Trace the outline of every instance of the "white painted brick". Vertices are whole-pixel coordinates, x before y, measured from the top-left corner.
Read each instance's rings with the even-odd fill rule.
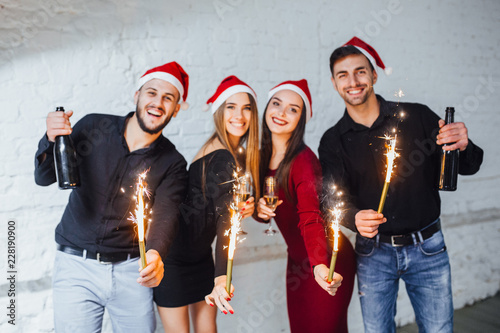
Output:
[[[23,203],[24,195],[20,193],[10,193],[8,194],[0,193],[0,201],[2,202],[3,210],[3,211],[8,212],[12,212],[17,210],[23,207]]]
[[[214,66],[218,68],[226,71],[231,69],[236,66],[237,62],[236,50],[232,51],[234,52],[225,52],[218,56],[214,59]]]
[[[202,52],[201,55],[198,53],[188,51],[187,56],[187,61],[192,64],[192,66],[208,67],[213,66],[213,60],[211,55],[207,55]]]
[[[17,101],[11,100],[1,101],[3,111],[2,114],[2,121],[11,123],[17,121],[18,121],[20,113],[19,108],[19,102]]]
[[[73,98],[73,85],[67,84],[57,84],[58,80],[57,78],[53,78],[52,81],[54,83],[43,85],[35,86],[34,89],[38,97],[37,100],[31,101],[31,107],[35,107],[33,111],[39,112],[46,117],[49,112],[54,111],[56,106],[65,106],[65,103]],[[44,104],[50,105],[50,108],[43,108],[43,105],[41,105],[40,100],[44,100]]]

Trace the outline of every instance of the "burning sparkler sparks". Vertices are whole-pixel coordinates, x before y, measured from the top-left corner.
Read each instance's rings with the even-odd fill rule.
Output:
[[[395,92],[394,96],[398,97],[400,100],[400,98],[405,96],[404,91],[403,93],[402,89],[399,89],[399,90]],[[399,103],[399,100],[398,101]]]
[[[135,194],[137,203],[135,211],[135,216],[132,212],[129,219],[137,224],[137,228],[139,245],[141,263],[141,267],[145,268],[147,264],[145,256],[145,226],[144,221],[146,218],[146,212],[147,206],[144,202],[144,195],[146,195],[149,199],[150,193],[147,188],[147,185],[145,181],[146,175],[149,170],[147,170],[142,173],[138,175],[136,186],[136,194]]]
[[[230,243],[229,241],[228,256],[227,270],[226,283],[226,290],[230,295],[231,291],[231,284],[232,276],[233,260],[237,242],[238,240],[238,235],[240,228],[240,223],[241,217],[239,213],[233,209],[231,209],[231,227],[229,231]]]
[[[397,138],[396,128],[393,128],[392,133],[393,131],[393,136],[385,135],[384,139],[388,142],[386,145],[387,151],[385,155],[387,156],[387,167],[385,180],[379,205],[377,212],[382,213],[386,198],[393,171],[395,158],[400,155],[396,152]]]
[[[392,129],[392,135],[385,135],[382,139],[386,140],[386,148],[387,166],[386,175],[382,192],[377,213],[382,213],[386,198],[394,167],[395,159],[400,155],[396,152],[397,138],[397,134],[399,130],[399,123],[403,121],[406,116],[405,111],[399,111],[399,113],[394,115],[395,118],[397,118],[397,123],[396,127]],[[394,94],[400,98],[405,96],[401,89]],[[399,105],[399,99],[398,102]]]
[[[344,204],[340,199],[342,195],[342,192],[338,191],[335,185],[333,185],[332,190],[337,196],[335,205],[331,212],[333,218],[331,223],[331,227],[333,232],[333,245],[332,256],[329,271],[328,278],[328,282],[332,282],[338,251],[338,243],[340,235],[340,223],[342,216],[342,208]]]
[[[233,200],[231,203],[229,208],[230,212],[230,221],[231,225],[230,229],[224,234],[229,236],[228,259],[226,281],[226,290],[230,295],[231,291],[231,286],[233,262],[234,255],[236,248],[236,244],[241,241],[238,236],[241,232],[241,221],[242,217],[240,211],[242,203],[245,203],[250,193],[242,191],[243,183],[248,181],[246,175],[239,177],[237,170],[233,174]]]

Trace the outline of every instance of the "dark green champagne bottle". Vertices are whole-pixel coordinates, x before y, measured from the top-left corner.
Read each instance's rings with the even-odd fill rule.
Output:
[[[58,185],[60,189],[71,189],[80,186],[80,181],[77,163],[76,152],[71,137],[68,135],[60,135],[55,138],[54,151],[54,157],[56,174]],[[64,112],[64,107],[57,107],[56,111]]]
[[[450,151],[448,150],[442,150],[441,155],[441,163],[439,183],[439,190],[448,191],[455,191],[457,188],[458,175],[459,157],[459,149]],[[454,122],[454,111],[455,111],[453,107],[447,107],[445,112],[445,124],[449,124]],[[444,144],[443,147],[448,145],[449,144]]]

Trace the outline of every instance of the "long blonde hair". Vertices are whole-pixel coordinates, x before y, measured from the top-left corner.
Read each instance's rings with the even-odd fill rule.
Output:
[[[224,110],[226,105],[226,101],[216,110],[213,116],[214,117],[215,131],[205,143],[202,149],[204,149],[216,139],[230,152],[236,162],[237,166],[251,173],[253,182],[254,193],[256,200],[261,197],[260,196],[259,163],[259,136],[258,111],[256,102],[252,95],[247,93],[248,97],[250,101],[251,111],[250,125],[248,131],[240,138],[239,147],[246,143],[245,155],[240,157],[230,143],[224,120]],[[203,174],[204,172],[204,165],[203,167]]]

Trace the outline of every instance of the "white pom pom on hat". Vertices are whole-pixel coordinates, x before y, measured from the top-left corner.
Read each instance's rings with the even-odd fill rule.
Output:
[[[356,47],[360,51],[367,57],[374,67],[378,66],[383,70],[386,75],[392,75],[392,67],[386,67],[381,58],[373,47],[368,44],[359,38],[358,37],[354,37],[342,46],[346,46],[350,45]]]
[[[212,103],[207,103],[209,104],[205,104],[202,108],[202,111],[205,112],[209,111],[212,105]]]

